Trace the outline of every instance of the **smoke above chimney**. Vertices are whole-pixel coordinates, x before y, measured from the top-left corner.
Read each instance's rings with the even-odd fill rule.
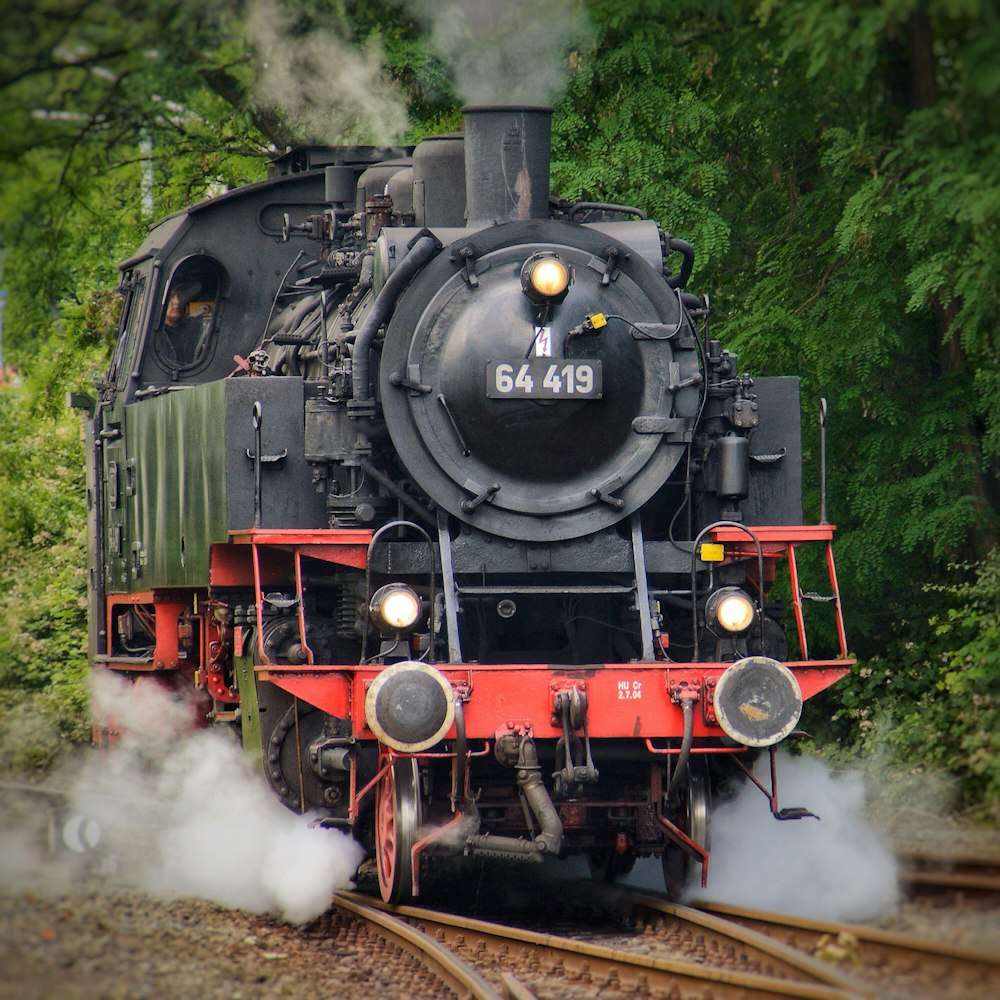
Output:
[[[550,0],[543,6],[524,0],[407,0],[408,7],[430,29],[430,41],[435,51],[451,69],[458,94],[467,104],[494,104],[549,105],[561,94],[568,74],[567,53],[590,38],[591,27],[580,0]]]

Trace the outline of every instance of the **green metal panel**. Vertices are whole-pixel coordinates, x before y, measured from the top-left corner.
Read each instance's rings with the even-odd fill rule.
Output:
[[[233,666],[238,690],[240,694],[240,717],[243,747],[250,755],[256,767],[263,768],[262,751],[262,739],[255,673],[252,653],[245,656],[233,658]]]
[[[227,539],[225,454],[226,436],[219,417],[225,412],[223,382],[193,387],[130,405],[126,410],[126,438],[136,477],[135,518],[129,550],[138,550],[139,577],[132,580],[132,589],[141,590],[159,586],[206,584],[210,545]]]
[[[227,541],[229,531],[254,527],[254,463],[247,453],[257,450],[251,416],[256,402],[263,412],[261,454],[287,456],[281,461],[262,465],[261,527],[316,528],[326,527],[324,498],[311,488],[311,469],[303,459],[303,380],[295,378],[226,379],[197,385],[128,405],[124,423],[129,473],[123,477],[122,500],[129,508],[127,540],[131,564],[129,590],[138,591],[161,587],[208,586],[210,546]]]

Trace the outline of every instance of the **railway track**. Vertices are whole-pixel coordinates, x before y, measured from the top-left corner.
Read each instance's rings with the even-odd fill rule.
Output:
[[[720,904],[701,904],[704,911],[766,934],[805,953],[812,954],[837,967],[850,969],[850,975],[883,995],[908,999],[925,997],[929,1000],[988,998],[1000,996],[1000,952],[987,952],[960,947],[925,938],[856,925],[818,921]]]
[[[334,900],[334,908],[358,918],[372,926],[380,937],[411,953],[444,987],[460,997],[468,997],[474,1000],[500,1000],[516,995],[510,991],[516,989],[516,981],[509,975],[506,980],[500,978],[506,992],[501,993],[482,976],[473,965],[463,960],[456,951],[402,919],[377,906],[369,899],[353,893],[338,893]],[[411,982],[410,986],[420,990],[416,983]],[[423,994],[415,992],[415,997]]]
[[[555,917],[556,924],[519,928],[426,910],[403,908],[390,913],[365,897],[344,894],[335,900],[339,921],[363,920],[380,939],[390,939],[429,971],[412,997],[451,996],[530,998],[660,996],[675,1000],[760,996],[843,997],[972,998],[1000,996],[1000,955],[886,931],[707,904],[694,911],[657,897],[587,882],[565,894],[589,902],[601,913],[599,928],[585,919]],[[969,854],[902,850],[902,881],[912,893],[934,892],[932,910],[944,899],[971,914],[994,908],[1000,881],[1000,855],[986,858]],[[58,816],[62,791],[0,782],[0,796],[47,803]],[[66,836],[54,835],[52,847],[65,846]]]
[[[604,915],[587,931],[587,921],[573,921],[558,934],[415,907],[392,907],[349,893],[338,898],[358,905],[359,913],[372,911],[408,922],[476,969],[500,996],[521,1000],[658,997],[676,1000],[737,997],[922,998],[972,1000],[1000,995],[1000,956],[876,929],[811,920],[711,903],[695,909],[633,891],[588,885],[599,899]]]
[[[912,891],[958,891],[979,894],[992,894],[1000,898],[1000,852],[992,852],[985,854],[949,851],[930,851],[925,848],[915,849],[903,846],[896,850],[900,865],[900,884]]]
[[[670,927],[648,925],[614,932],[555,934],[411,906],[393,907],[346,892],[337,899],[359,906],[359,914],[374,911],[404,919],[478,969],[503,996],[516,1000],[588,1000],[592,997],[607,1000],[641,997],[686,1000],[777,997],[825,1000],[879,996],[878,992],[801,952],[717,918],[674,916]]]

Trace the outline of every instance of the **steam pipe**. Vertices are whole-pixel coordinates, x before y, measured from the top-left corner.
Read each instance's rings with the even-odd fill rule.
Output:
[[[561,849],[563,828],[557,810],[544,785],[533,739],[527,738],[522,741],[516,771],[518,788],[523,793],[531,811],[539,823],[541,830],[532,840],[487,834],[475,834],[466,838],[465,845],[467,852],[479,856],[506,858],[535,862],[541,861],[543,854],[557,855]],[[462,811],[479,817],[474,800],[466,799]]]
[[[439,249],[439,242],[425,230],[413,243],[408,254],[388,278],[375,300],[372,309],[358,330],[352,355],[352,389],[355,402],[368,401],[372,398],[369,387],[369,356],[372,344],[379,329],[387,320],[398,296],[409,281]]]
[[[533,740],[525,739],[522,743],[517,769],[517,785],[524,794],[533,813],[541,825],[541,831],[535,839],[535,843],[543,850],[554,855],[558,855],[562,842],[562,825],[557,811],[545,787],[541,776],[537,753]]]

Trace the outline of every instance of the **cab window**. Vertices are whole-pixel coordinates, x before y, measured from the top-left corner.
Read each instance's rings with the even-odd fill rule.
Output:
[[[157,355],[163,364],[175,371],[183,371],[197,368],[209,360],[213,352],[220,305],[225,291],[226,277],[221,264],[209,255],[195,255],[184,260],[174,268],[165,291],[154,342]]]

